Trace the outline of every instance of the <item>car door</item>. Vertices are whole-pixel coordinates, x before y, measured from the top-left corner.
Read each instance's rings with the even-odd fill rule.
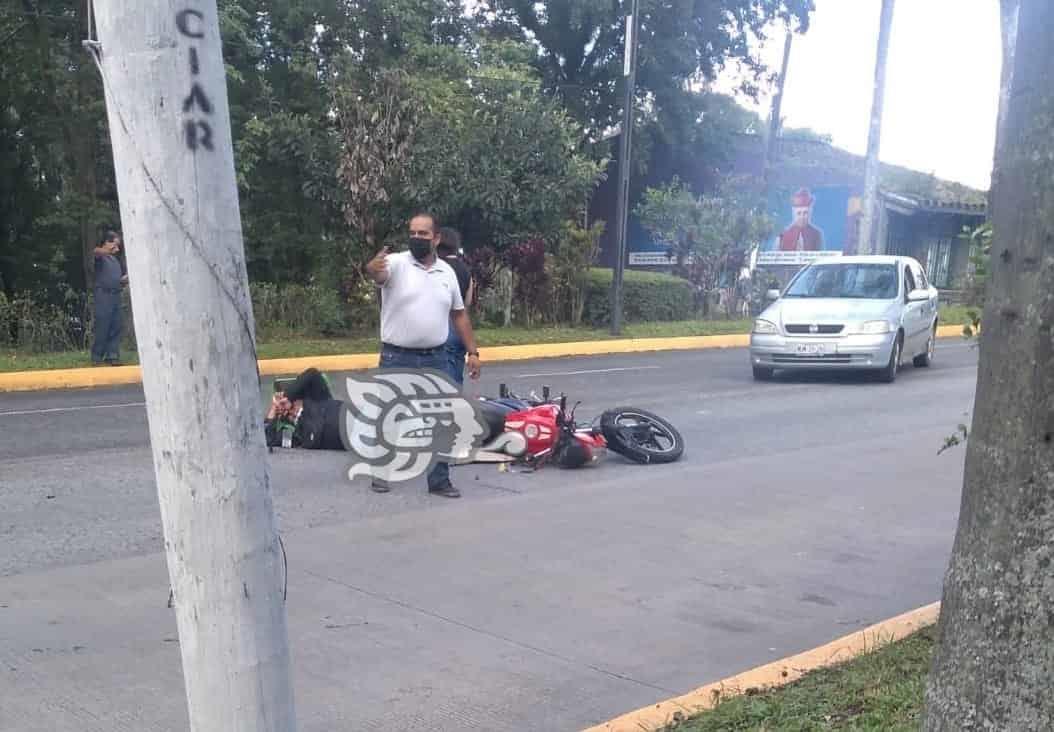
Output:
[[[938,305],[938,291],[929,280],[925,270],[920,263],[914,261],[913,266],[917,286],[921,289],[926,290],[930,295],[929,299],[922,304],[921,310],[923,331],[921,337],[923,348],[927,348],[930,331],[935,321]]]
[[[925,339],[925,329],[923,317],[923,303],[909,301],[909,295],[918,288],[918,284],[912,266],[906,262],[902,266],[904,285],[903,301],[904,305],[904,315],[903,320],[905,332],[904,355],[910,358],[915,356],[925,349],[925,341],[920,345],[920,338]]]

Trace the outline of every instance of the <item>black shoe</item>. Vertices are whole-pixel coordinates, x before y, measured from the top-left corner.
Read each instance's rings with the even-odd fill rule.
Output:
[[[385,493],[390,492],[391,489],[390,486],[385,483],[375,480],[371,486],[372,491],[378,493]]]
[[[120,360],[118,359],[108,359],[106,363],[110,365],[111,366],[121,366],[122,364]]]
[[[449,498],[459,498],[461,495],[460,491],[449,481],[447,481],[436,487],[429,487],[429,493]]]

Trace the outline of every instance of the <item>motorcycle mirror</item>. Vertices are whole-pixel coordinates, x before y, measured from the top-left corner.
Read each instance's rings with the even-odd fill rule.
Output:
[[[508,398],[508,389],[506,383],[501,383],[499,386],[499,397],[503,399]]]
[[[543,400],[547,402],[550,400],[551,391],[549,386],[545,385],[543,388]]]

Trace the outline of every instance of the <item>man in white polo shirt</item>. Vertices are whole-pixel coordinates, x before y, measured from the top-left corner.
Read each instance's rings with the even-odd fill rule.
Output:
[[[391,254],[386,246],[366,267],[368,274],[381,288],[381,368],[408,369],[433,369],[444,373],[448,371],[446,346],[451,326],[455,329],[466,347],[467,357],[466,368],[471,378],[479,379],[480,363],[475,338],[454,270],[435,254],[440,239],[438,223],[431,213],[419,213],[411,219],[409,229],[409,251]],[[427,479],[429,492],[456,499],[460,493],[450,480],[448,463],[435,464]],[[386,493],[391,488],[386,482],[374,480],[373,491]]]

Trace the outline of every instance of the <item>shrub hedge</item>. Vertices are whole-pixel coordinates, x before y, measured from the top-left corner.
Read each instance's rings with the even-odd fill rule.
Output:
[[[633,270],[625,270],[623,282],[623,322],[666,321],[688,320],[694,316],[694,301],[693,286],[688,280],[668,274]],[[611,323],[611,292],[613,273],[611,269],[595,268],[590,271],[585,304],[584,319],[587,324],[594,327],[603,327]]]

